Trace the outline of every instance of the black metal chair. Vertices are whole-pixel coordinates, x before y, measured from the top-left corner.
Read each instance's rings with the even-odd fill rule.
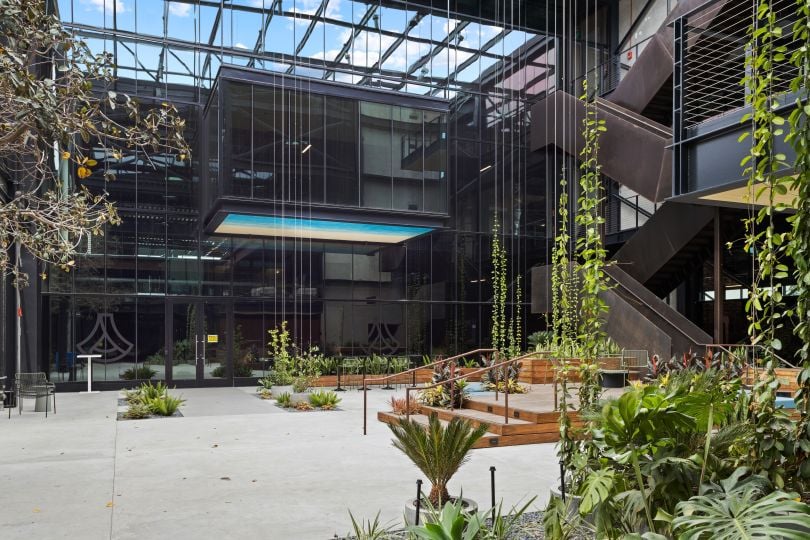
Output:
[[[8,377],[4,376],[0,378],[0,401],[8,410],[8,418],[10,419],[12,407],[12,396],[14,396],[14,389],[5,389],[5,382]]]
[[[49,408],[50,397],[53,396],[53,412],[56,413],[55,392],[55,384],[48,382],[45,372],[40,372],[36,373],[19,373],[15,374],[15,391],[19,414],[21,414],[23,409],[23,402],[24,398],[30,398],[37,399],[45,397],[45,414],[47,419]]]

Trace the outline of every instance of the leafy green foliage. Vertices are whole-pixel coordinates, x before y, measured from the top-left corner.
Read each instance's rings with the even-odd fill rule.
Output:
[[[493,224],[491,250],[492,276],[493,295],[491,329],[492,348],[496,349],[501,355],[501,360],[518,356],[520,352],[522,326],[521,317],[522,287],[520,274],[515,279],[515,287],[512,299],[513,305],[507,314],[507,304],[509,300],[508,253],[502,242],[499,219],[496,214],[493,219]]]
[[[293,388],[293,392],[298,393],[302,393],[307,391],[311,386],[313,382],[313,378],[305,376],[299,376],[294,378],[292,384]]]
[[[292,405],[291,394],[288,392],[284,392],[277,396],[276,397],[277,406],[278,405],[284,408],[290,408]]]
[[[309,402],[313,407],[322,409],[323,410],[331,410],[337,407],[341,400],[334,391],[327,391],[319,390],[311,393],[309,397]]]
[[[450,479],[469,458],[468,454],[472,447],[487,431],[489,425],[479,424],[476,428],[469,421],[455,417],[444,428],[436,414],[431,414],[427,428],[414,420],[403,420],[396,424],[390,424],[389,427],[394,435],[393,446],[403,452],[422,472],[432,484],[429,499],[432,504],[439,505],[449,500],[447,485]]]
[[[121,373],[120,377],[126,380],[130,380],[139,379],[148,380],[155,376],[157,372],[153,369],[148,366],[140,366],[136,367],[130,368]]]
[[[481,514],[482,519],[486,516],[492,516],[491,522],[487,523],[485,519],[479,536],[486,540],[506,540],[513,537],[514,533],[519,525],[521,516],[525,513],[537,497],[533,497],[520,507],[514,506],[504,515],[502,501],[492,509]]]
[[[148,406],[140,402],[134,402],[129,405],[128,409],[124,412],[123,417],[129,419],[141,419],[149,417],[152,413]]]
[[[153,385],[151,381],[142,384],[139,389],[142,402],[147,402],[159,397],[168,393],[168,387],[163,381]]]
[[[112,90],[99,93],[97,89],[116,88],[112,54],[94,54],[82,39],[65,28],[43,1],[2,0],[0,11],[0,116],[0,177],[15,184],[0,205],[0,275],[12,275],[15,285],[21,287],[28,283],[28,275],[21,271],[19,261],[11,259],[8,248],[16,242],[35,259],[65,271],[74,269],[77,250],[85,248],[89,237],[103,234],[107,225],[116,225],[122,222],[106,192],[92,193],[82,180],[93,177],[96,184],[113,181],[118,162],[137,153],[148,167],[152,164],[149,155],[160,154],[178,167],[188,162],[189,148],[183,137],[185,123],[172,105],[164,103],[157,109],[142,109],[136,100]]]
[[[167,393],[147,400],[145,404],[153,414],[161,416],[172,416],[179,408],[183,404],[185,400],[170,395]]]
[[[598,119],[596,102],[588,99],[587,81],[583,81],[583,94],[581,99],[585,107],[585,117],[583,121],[583,133],[584,144],[580,154],[580,190],[575,221],[583,234],[577,238],[576,245],[579,262],[577,268],[581,281],[579,292],[579,312],[578,341],[581,352],[580,375],[580,408],[586,411],[597,404],[601,391],[598,368],[593,366],[599,354],[599,345],[607,339],[604,329],[604,320],[608,312],[608,306],[600,295],[609,288],[605,271],[607,253],[604,247],[601,233],[604,217],[599,213],[605,198],[599,159],[599,142],[602,133],[606,131],[604,120]]]
[[[349,513],[352,524],[352,534],[355,540],[385,540],[391,537],[391,533],[393,529],[393,525],[389,524],[385,525],[380,522],[380,512],[377,513],[373,521],[369,520],[364,522],[363,520],[357,521],[351,512]]]
[[[265,376],[258,380],[258,384],[257,391],[266,390],[271,390],[274,384],[273,380],[269,376]]]
[[[764,495],[770,487],[765,478],[753,476],[743,477],[748,471],[742,467],[719,485],[711,484],[703,487],[701,494],[679,503],[676,508],[676,516],[672,522],[672,527],[678,538],[686,540],[731,540],[761,538],[777,538],[787,540],[801,540],[810,537],[810,507],[795,500],[797,495],[776,491]]]
[[[420,526],[410,526],[407,530],[417,538],[427,540],[474,540],[478,538],[483,525],[483,519],[481,515],[475,514],[467,514],[463,511],[461,499],[454,502],[446,502],[434,524],[426,523]]]
[[[790,57],[790,62],[796,69],[796,74],[789,87],[796,95],[794,107],[789,116],[790,131],[785,140],[792,145],[796,155],[793,170],[794,174],[791,187],[796,194],[794,203],[795,213],[788,218],[791,225],[791,232],[788,250],[794,262],[794,270],[796,301],[794,334],[800,339],[802,345],[798,353],[802,369],[798,378],[799,390],[796,395],[796,406],[801,415],[796,430],[799,452],[795,459],[803,464],[798,467],[798,474],[806,483],[810,478],[810,442],[810,72],[807,68],[810,63],[810,6],[805,0],[797,0],[795,22],[793,28],[793,42],[798,44]]]

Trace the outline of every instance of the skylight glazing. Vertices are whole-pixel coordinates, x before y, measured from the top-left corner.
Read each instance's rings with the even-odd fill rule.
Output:
[[[497,62],[525,64],[526,58],[511,58],[515,52],[544,37],[515,26],[512,22],[500,26],[456,18],[443,11],[408,2],[366,2],[347,0],[184,0],[58,0],[59,15],[67,27],[84,36],[95,51],[114,53],[120,76],[166,84],[183,84],[209,89],[221,63],[225,63],[413,93],[438,95],[452,87],[473,90],[487,70]]]

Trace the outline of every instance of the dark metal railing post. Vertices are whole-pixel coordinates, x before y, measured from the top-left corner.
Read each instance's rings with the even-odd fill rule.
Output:
[[[562,497],[563,502],[567,501],[566,500],[565,479],[565,468],[564,459],[561,459],[559,463],[560,465],[560,489]]]
[[[405,404],[406,412],[406,420],[410,421],[410,387],[406,387],[406,400]]]
[[[452,411],[454,407],[455,389],[455,382],[451,382],[450,383],[450,410]],[[451,381],[455,378],[455,361],[450,361],[450,377]]]
[[[391,386],[390,382],[391,372],[391,361],[390,357],[387,358],[386,377],[386,385],[382,387],[380,388],[382,389],[387,390],[391,390],[395,389]]]
[[[341,387],[341,372],[343,368],[343,357],[341,356],[337,358],[336,368],[337,380],[337,386],[334,390],[340,392],[345,391],[345,389]]]
[[[495,486],[495,473],[496,469],[495,466],[490,466],[491,488],[491,496],[492,518],[492,525],[494,528],[496,512],[495,505],[496,507]]]
[[[498,388],[499,380],[497,369],[490,370],[490,374],[495,386],[495,401],[498,402]],[[497,365],[499,362],[499,355],[497,351],[493,354],[494,361],[491,365]]]
[[[508,424],[509,420],[509,399],[508,378],[508,374],[511,364],[506,364],[505,368],[504,390],[505,409],[504,414],[505,420],[505,424]]]
[[[367,357],[364,357],[363,360],[362,372],[363,380],[363,390],[365,393],[368,389],[366,385],[367,369]]]
[[[367,390],[365,376],[364,374],[363,381],[363,434],[366,435],[367,433]]]
[[[421,508],[421,492],[422,480],[418,478],[416,482],[417,486],[416,511],[415,522],[416,527],[419,525]]]

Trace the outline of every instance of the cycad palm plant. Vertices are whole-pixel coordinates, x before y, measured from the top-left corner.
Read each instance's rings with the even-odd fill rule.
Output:
[[[397,424],[389,426],[394,436],[393,446],[407,455],[429,480],[432,485],[428,500],[437,508],[449,499],[447,484],[452,477],[469,458],[468,452],[473,446],[487,431],[489,425],[481,424],[476,427],[471,422],[458,418],[453,418],[445,428],[436,415],[432,414],[426,427],[417,422],[404,420]]]

